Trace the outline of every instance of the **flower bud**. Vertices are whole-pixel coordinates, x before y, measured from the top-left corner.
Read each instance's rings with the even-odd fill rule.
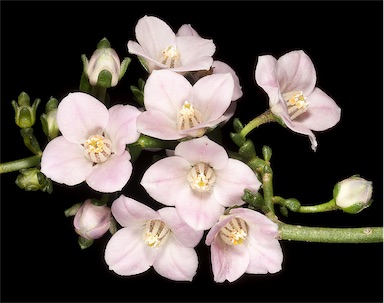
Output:
[[[87,199],[81,206],[76,213],[74,220],[74,225],[76,233],[80,235],[83,238],[90,240],[101,238],[109,229],[111,220],[111,211],[109,207],[105,205],[100,206],[93,204],[91,199]]]
[[[45,113],[42,114],[40,118],[41,120],[43,130],[48,139],[48,140],[52,140],[53,138],[57,137],[59,133],[59,129],[56,118],[58,105],[58,100],[52,97],[51,97],[47,103],[45,107]]]
[[[116,86],[119,80],[121,68],[120,64],[120,60],[115,50],[110,47],[110,44],[106,38],[103,38],[99,43],[97,47],[86,66],[85,70],[88,76],[90,84],[93,86],[99,85],[105,87],[112,87]]]
[[[30,99],[28,95],[24,92],[23,92],[19,95],[17,103],[14,99],[11,103],[15,111],[15,123],[21,128],[29,128],[33,126],[36,120],[36,111],[38,106],[40,102],[40,99],[35,99],[31,107],[30,103]]]
[[[336,184],[333,191],[333,195],[336,205],[344,211],[348,213],[355,214],[361,211],[369,206],[372,202],[372,193],[373,189],[372,182],[364,179],[358,176],[352,176],[348,178],[341,181]]]
[[[46,191],[49,193],[53,192],[52,191],[52,185],[51,180],[47,178],[41,173],[39,169],[35,168],[29,168],[25,169],[21,169],[19,174],[15,182],[18,187],[27,191],[35,191],[39,190]]]

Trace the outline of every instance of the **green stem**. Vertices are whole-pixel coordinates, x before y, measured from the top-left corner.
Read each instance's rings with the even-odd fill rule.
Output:
[[[256,128],[263,124],[276,121],[275,117],[271,111],[269,109],[262,114],[252,120],[247,124],[246,124],[242,130],[241,129],[240,135],[245,138],[247,134]]]
[[[300,206],[300,207],[297,212],[302,213],[317,213],[330,211],[337,210],[339,209],[336,204],[334,199],[333,199],[328,202],[323,203],[318,205],[306,206]]]
[[[0,174],[5,173],[16,171],[26,168],[34,167],[38,165],[40,163],[41,155],[35,155],[30,157],[12,161],[3,163],[0,163]]]
[[[274,215],[273,198],[273,193],[272,170],[269,166],[265,166],[262,175],[262,184],[264,200],[265,205],[269,214],[273,216]]]
[[[284,223],[278,222],[279,228],[279,236],[281,240],[326,243],[376,243],[383,242],[383,227],[370,227],[348,228],[312,227],[286,224]]]

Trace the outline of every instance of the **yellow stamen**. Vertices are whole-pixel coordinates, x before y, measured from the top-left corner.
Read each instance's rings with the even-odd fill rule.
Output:
[[[84,144],[84,155],[90,160],[95,163],[99,163],[104,162],[108,159],[112,152],[111,149],[111,140],[107,139],[101,135],[93,135],[88,138]]]
[[[208,164],[201,162],[196,165],[192,167],[187,176],[187,178],[192,189],[193,189],[199,192],[208,192],[213,185],[216,179],[215,173],[213,169]]]
[[[145,242],[148,246],[156,248],[165,243],[168,238],[170,234],[170,230],[168,226],[163,222],[159,220],[149,220],[151,221],[147,221],[144,233],[144,240]]]
[[[162,58],[161,62],[171,68],[173,68],[181,65],[180,60],[180,53],[175,45],[170,45],[162,51]]]
[[[246,238],[247,234],[247,225],[245,221],[240,218],[235,217],[230,220],[225,226],[221,228],[219,233],[222,240],[228,245],[238,245],[243,243]]]
[[[288,114],[289,114],[291,119],[293,120],[306,111],[310,103],[305,100],[308,98],[303,95],[303,91],[299,91],[297,92],[292,92],[284,94],[284,97],[287,101],[288,110]]]

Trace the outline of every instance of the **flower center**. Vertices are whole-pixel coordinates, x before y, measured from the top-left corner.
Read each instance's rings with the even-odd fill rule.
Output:
[[[170,45],[162,51],[162,58],[161,62],[171,68],[173,68],[176,66],[180,66],[180,53],[175,45]]]
[[[101,135],[94,135],[90,137],[89,137],[84,144],[84,155],[90,160],[95,163],[98,163],[105,162],[111,154],[112,153],[111,148],[111,141],[107,139]]]
[[[216,178],[214,170],[207,164],[202,162],[201,162],[196,165],[192,167],[187,176],[187,178],[192,189],[197,191],[200,192],[208,192],[214,183]]]
[[[310,103],[306,101],[307,97],[304,96],[302,91],[298,91],[300,92],[296,92],[284,94],[284,97],[287,101],[288,110],[288,114],[289,114],[291,119],[293,120],[306,111]]]
[[[168,238],[170,234],[170,230],[168,226],[163,222],[159,220],[149,220],[151,221],[147,221],[144,233],[144,240],[147,245],[151,247],[155,247],[156,248],[165,243]]]
[[[245,221],[240,218],[236,217],[231,219],[225,226],[220,229],[220,236],[224,242],[228,245],[235,245],[242,244],[244,241],[247,235],[247,225]]]
[[[202,117],[200,112],[194,108],[192,104],[191,104],[187,101],[186,100],[178,114],[178,120],[177,118],[178,124],[178,130],[184,130],[189,129],[198,125],[202,122]]]

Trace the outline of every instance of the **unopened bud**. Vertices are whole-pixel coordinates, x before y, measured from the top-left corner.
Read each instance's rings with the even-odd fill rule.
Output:
[[[18,97],[18,101],[13,100],[11,103],[15,111],[15,123],[21,128],[29,128],[33,126],[36,120],[36,111],[38,106],[40,102],[40,99],[35,99],[31,107],[30,103],[30,99],[28,95],[24,92],[22,92]]]

